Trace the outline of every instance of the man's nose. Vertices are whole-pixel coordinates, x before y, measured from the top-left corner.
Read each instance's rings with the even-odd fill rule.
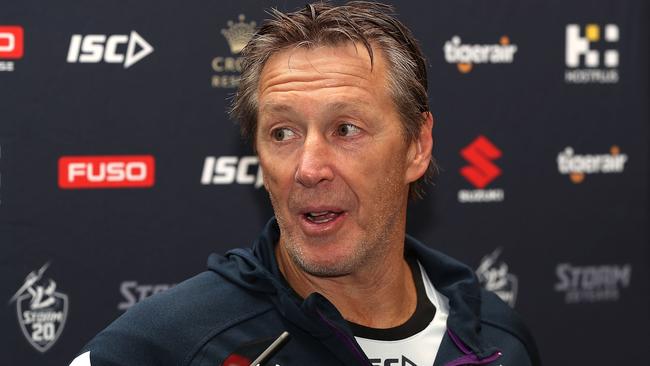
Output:
[[[329,144],[323,136],[318,133],[309,133],[306,138],[303,145],[300,158],[295,175],[295,180],[302,185],[306,187],[314,187],[324,181],[331,181],[334,177],[332,166],[334,158]]]

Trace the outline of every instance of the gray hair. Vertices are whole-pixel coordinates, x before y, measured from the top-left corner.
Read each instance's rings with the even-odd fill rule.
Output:
[[[242,51],[242,71],[239,88],[234,98],[230,114],[232,118],[240,123],[242,136],[253,141],[254,146],[257,125],[259,77],[266,62],[272,55],[290,47],[305,47],[310,48],[323,45],[334,46],[349,42],[363,44],[370,56],[371,66],[374,62],[373,45],[382,52],[389,66],[387,80],[393,101],[402,121],[404,136],[408,144],[415,141],[418,137],[422,126],[426,120],[425,113],[429,113],[426,60],[419,45],[409,29],[404,26],[395,16],[395,10],[392,6],[379,3],[362,1],[352,1],[343,5],[337,6],[324,2],[313,3],[298,11],[286,13],[273,9],[267,11],[271,17],[264,23]],[[432,158],[426,173],[419,179],[410,185],[409,194],[411,198],[422,198],[422,182],[430,180],[436,167]]]

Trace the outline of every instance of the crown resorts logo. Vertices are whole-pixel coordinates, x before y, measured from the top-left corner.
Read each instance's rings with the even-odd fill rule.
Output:
[[[619,79],[618,69],[619,61],[619,51],[613,47],[619,40],[619,27],[614,24],[607,24],[604,28],[604,36],[601,32],[601,27],[596,24],[589,24],[584,27],[584,36],[581,36],[581,27],[576,24],[568,24],[566,28],[566,36],[565,63],[568,68],[565,72],[565,82],[572,84],[601,83],[617,83]]]
[[[235,56],[239,54],[254,34],[256,30],[256,21],[245,22],[245,15],[240,14],[237,23],[231,20],[227,22],[228,28],[222,29],[221,33],[225,38],[230,48],[231,56],[217,56],[212,59],[212,67],[215,73],[212,77],[212,87],[217,88],[235,88],[239,85],[239,81],[241,70],[241,57]]]
[[[481,135],[460,151],[460,155],[470,164],[460,169],[460,174],[477,189],[472,190],[462,189],[458,191],[458,199],[460,203],[481,202],[499,202],[504,200],[504,189],[485,189],[491,182],[502,174],[501,170],[493,161],[501,157],[502,153],[500,149],[484,136]]]
[[[22,285],[10,300],[10,304],[15,301],[19,324],[24,335],[30,344],[39,352],[45,352],[52,347],[61,335],[66,321],[68,310],[68,296],[57,291],[57,283],[51,279],[43,282],[43,275],[49,266],[48,262],[38,270],[30,272]]]
[[[452,64],[456,64],[460,73],[468,73],[473,69],[473,65],[486,63],[497,64],[512,63],[514,60],[514,56],[517,51],[517,45],[511,44],[509,37],[505,35],[501,37],[498,44],[463,44],[460,37],[456,35],[446,42],[443,48],[446,61]]]
[[[622,173],[628,158],[627,154],[621,153],[620,149],[617,145],[613,145],[610,149],[609,154],[584,154],[586,155],[575,154],[573,147],[567,147],[561,152],[557,156],[558,171],[564,175],[568,175],[573,183],[577,184],[583,182],[587,174],[599,174],[597,173],[607,174]]]

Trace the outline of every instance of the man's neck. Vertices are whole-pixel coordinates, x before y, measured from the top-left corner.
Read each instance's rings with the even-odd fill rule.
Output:
[[[378,263],[367,263],[360,269],[350,274],[337,277],[318,277],[304,272],[293,262],[281,245],[276,246],[276,256],[279,267],[289,284],[301,297],[305,298],[314,292],[318,292],[332,302],[346,320],[372,328],[388,328],[400,325],[407,321],[415,310],[417,299],[416,290],[411,271],[403,255],[403,244],[389,248],[389,253],[377,259]]]

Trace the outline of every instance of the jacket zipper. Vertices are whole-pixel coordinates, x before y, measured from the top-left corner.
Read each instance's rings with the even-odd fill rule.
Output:
[[[445,366],[473,365],[482,365],[487,364],[494,361],[502,356],[502,351],[497,351],[492,355],[482,359],[479,359],[477,355],[472,352],[460,339],[460,338],[451,331],[451,329],[447,329],[448,334],[454,343],[465,355],[460,357],[445,364]]]

